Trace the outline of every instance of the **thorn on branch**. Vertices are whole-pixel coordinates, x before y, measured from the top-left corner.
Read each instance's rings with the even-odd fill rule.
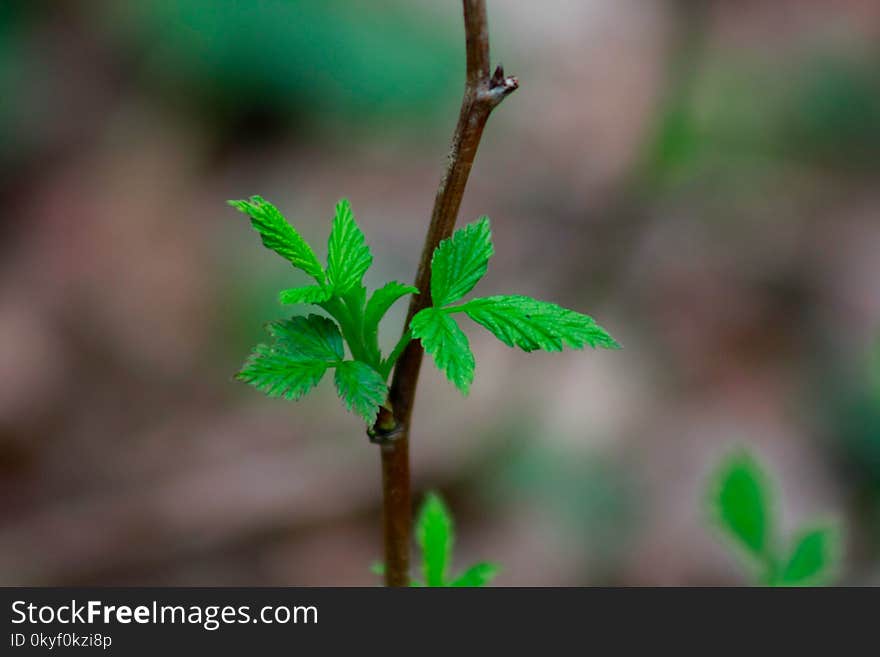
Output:
[[[499,63],[494,72],[490,80],[490,86],[493,87],[499,86],[503,83],[504,79],[504,71],[503,64]]]
[[[514,76],[505,76],[503,65],[499,63],[488,82],[488,88],[482,94],[487,101],[494,107],[504,98],[519,87],[519,80]]]

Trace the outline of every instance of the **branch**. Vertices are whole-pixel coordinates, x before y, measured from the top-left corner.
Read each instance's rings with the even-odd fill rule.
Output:
[[[441,241],[452,235],[465,188],[485,125],[492,111],[508,95],[518,88],[518,80],[514,77],[506,77],[501,65],[490,76],[489,39],[485,0],[463,0],[467,69],[465,91],[446,170],[438,190],[415,281],[420,294],[412,297],[404,327],[406,331],[414,315],[431,304],[430,289],[430,263],[434,251]],[[396,365],[389,394],[388,409],[383,409],[371,432],[371,439],[380,445],[382,456],[386,581],[387,586],[407,586],[409,582],[409,563],[411,524],[411,510],[408,443],[411,416],[423,354],[420,342],[410,341]]]

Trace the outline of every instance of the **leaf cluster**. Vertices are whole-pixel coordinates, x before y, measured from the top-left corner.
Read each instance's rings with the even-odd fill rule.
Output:
[[[258,345],[236,377],[270,395],[298,400],[316,386],[328,369],[334,369],[337,390],[345,406],[372,424],[387,396],[386,382],[393,366],[411,339],[418,339],[438,367],[461,392],[467,395],[474,377],[475,360],[467,337],[454,317],[463,313],[507,345],[525,350],[561,351],[565,347],[580,349],[586,347],[619,348],[614,339],[590,317],[551,303],[517,295],[488,296],[460,302],[486,273],[493,250],[489,220],[485,217],[456,231],[436,248],[431,263],[430,306],[417,313],[390,354],[384,356],[379,349],[378,331],[381,320],[395,302],[406,295],[420,293],[416,288],[393,280],[368,295],[362,279],[374,260],[347,199],[338,202],[329,238],[326,268],[311,247],[272,204],[257,195],[247,200],[230,201],[230,205],[249,216],[254,229],[260,234],[263,244],[312,278],[314,283],[281,291],[279,298],[282,304],[315,304],[330,317],[311,314],[269,324],[272,343]]]
[[[415,314],[410,327],[413,337],[420,340],[426,352],[431,354],[436,365],[464,395],[468,393],[474,377],[475,361],[468,339],[454,318],[455,314],[464,314],[488,330],[509,347],[517,347],[527,352],[541,350],[552,352],[562,351],[565,346],[581,350],[584,346],[619,349],[617,342],[590,317],[548,302],[519,295],[503,295],[475,298],[463,303],[457,303],[472,290],[487,270],[493,251],[489,218],[483,217],[457,231],[449,239],[442,241],[433,254],[431,265],[431,306]]]
[[[313,304],[325,311],[329,317],[316,314],[302,315],[270,324],[268,330],[273,342],[257,346],[235,377],[272,396],[298,400],[315,387],[328,369],[334,369],[337,391],[345,407],[372,424],[387,395],[386,379],[394,362],[383,357],[378,344],[378,324],[394,302],[406,295],[419,292],[415,287],[391,281],[368,296],[362,279],[374,260],[363,233],[357,224],[349,202],[344,199],[337,204],[328,243],[327,266],[322,265],[311,247],[273,205],[257,195],[247,200],[230,201],[230,205],[249,216],[253,227],[260,235],[265,246],[311,277],[315,283],[282,291],[279,296],[281,304]],[[351,356],[345,355],[345,344]]]
[[[744,556],[761,581],[769,586],[806,586],[823,584],[829,581],[834,573],[840,541],[837,527],[829,524],[812,524],[801,528],[787,546],[780,545],[772,486],[769,478],[758,461],[746,451],[738,451],[724,459],[713,479],[709,502],[714,521],[728,539]]]

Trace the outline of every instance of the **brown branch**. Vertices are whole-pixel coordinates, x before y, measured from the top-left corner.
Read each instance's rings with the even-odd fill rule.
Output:
[[[430,288],[430,261],[435,248],[453,232],[465,187],[481,138],[483,130],[491,112],[503,99],[518,87],[517,78],[505,76],[501,65],[490,76],[489,41],[485,0],[463,0],[467,70],[465,91],[446,170],[438,190],[415,281],[420,293],[412,298],[405,323],[406,328],[416,313],[431,305]],[[409,582],[409,557],[411,545],[411,500],[408,450],[410,421],[423,354],[421,344],[415,340],[410,342],[395,366],[389,397],[389,409],[384,409],[371,433],[373,441],[381,445],[382,467],[386,582],[387,586],[407,586]]]

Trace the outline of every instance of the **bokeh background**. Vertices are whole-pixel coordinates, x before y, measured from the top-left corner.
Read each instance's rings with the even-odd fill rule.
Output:
[[[459,219],[492,216],[497,253],[478,293],[525,293],[592,314],[626,346],[623,351],[528,355],[508,349],[475,324],[466,327],[478,360],[476,382],[465,400],[426,362],[416,405],[412,451],[416,491],[441,490],[458,518],[457,564],[490,558],[504,566],[498,585],[694,585],[746,583],[744,571],[707,521],[706,485],[718,460],[739,444],[752,448],[775,476],[784,530],[817,516],[838,519],[847,536],[839,583],[880,584],[880,30],[880,4],[872,0],[490,0],[493,57],[523,84],[490,119]],[[328,381],[302,403],[271,400],[230,378],[269,321],[284,315],[275,294],[305,278],[262,248],[246,220],[223,202],[259,193],[277,204],[323,255],[334,203],[349,196],[377,259],[367,284],[412,279],[460,101],[465,60],[458,0],[142,0],[1,0],[0,13],[0,580],[3,584],[374,585],[368,565],[381,556],[378,456],[357,418],[343,412]],[[405,308],[400,303],[386,322],[382,343],[394,344]]]

